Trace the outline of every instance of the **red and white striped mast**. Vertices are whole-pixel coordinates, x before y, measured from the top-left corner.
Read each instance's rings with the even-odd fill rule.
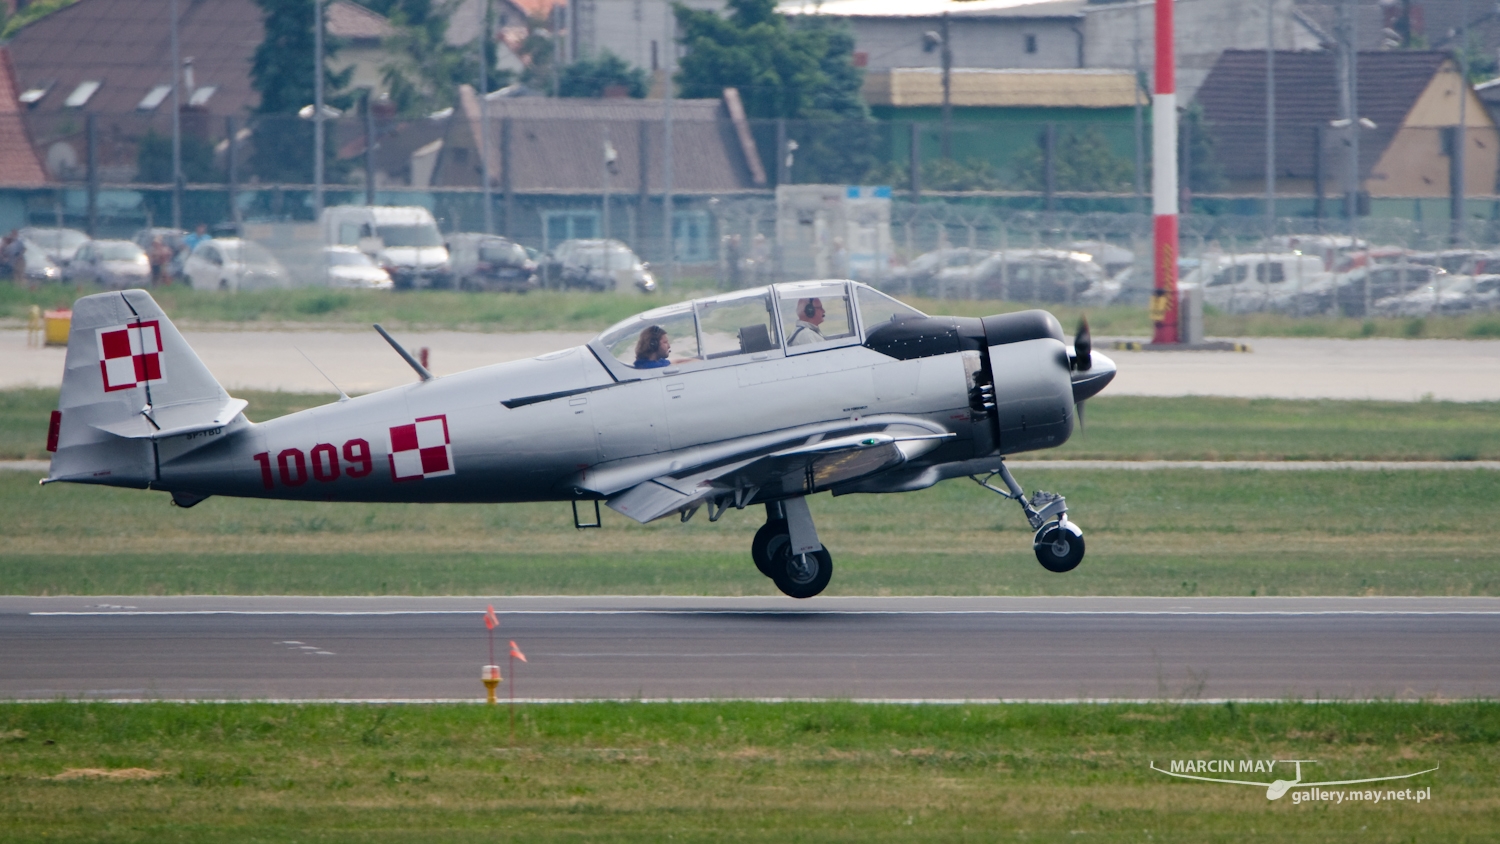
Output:
[[[1175,87],[1175,61],[1173,15],[1173,0],[1158,0],[1155,4],[1155,80],[1152,107],[1153,144],[1154,286],[1152,313],[1154,324],[1153,343],[1178,344],[1178,205],[1179,201],[1177,153],[1178,120]]]

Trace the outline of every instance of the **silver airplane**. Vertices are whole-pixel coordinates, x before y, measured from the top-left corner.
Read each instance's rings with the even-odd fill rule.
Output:
[[[853,280],[782,283],[665,306],[622,321],[582,346],[436,378],[381,328],[375,326],[418,375],[413,383],[252,424],[242,413],[248,402],[228,396],[147,291],[129,290],[85,296],[74,307],[60,402],[49,427],[50,473],[42,483],[72,482],[166,491],[176,507],[191,507],[212,495],[315,501],[412,502],[572,502],[575,527],[598,527],[601,503],[643,524],[676,513],[684,523],[702,508],[714,522],[730,507],[765,506],[766,520],[751,544],[754,563],[787,596],[807,599],[827,587],[833,564],[808,512],[807,495],[917,491],[949,478],[968,477],[1020,505],[1033,530],[1035,556],[1051,572],[1071,571],[1084,557],[1084,538],[1060,495],[1037,491],[1029,500],[1005,466],[1006,455],[1062,445],[1069,437],[1080,405],[1114,378],[1114,362],[1092,349],[1086,322],[1070,347],[1053,315],[1037,310],[979,318],[931,317]]]

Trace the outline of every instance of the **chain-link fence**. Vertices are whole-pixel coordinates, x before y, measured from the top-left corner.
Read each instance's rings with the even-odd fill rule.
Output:
[[[1149,296],[1151,220],[1129,111],[1110,121],[962,123],[735,121],[683,106],[668,146],[662,120],[633,112],[587,120],[499,117],[482,124],[446,113],[410,120],[372,114],[328,120],[322,185],[314,184],[313,122],[295,118],[224,119],[184,112],[178,146],[183,181],[174,186],[172,126],[162,115],[37,115],[26,126],[54,182],[44,187],[0,189],[0,227],[71,228],[105,239],[134,239],[144,251],[160,235],[176,253],[166,271],[187,274],[184,238],[201,223],[210,235],[251,239],[284,267],[288,285],[342,284],[327,250],[367,253],[394,270],[378,220],[344,235],[318,221],[317,208],[345,205],[407,206],[427,209],[437,244],[453,247],[448,273],[423,283],[463,285],[488,247],[458,248],[454,235],[489,232],[519,243],[540,285],[622,286],[650,274],[662,286],[735,288],[794,278],[846,274],[898,293],[944,298],[995,298],[1048,302],[1144,304]],[[1206,146],[1188,144],[1184,167],[1180,273],[1183,283],[1202,285],[1206,304],[1226,311],[1276,310],[1294,314],[1416,314],[1495,308],[1500,232],[1494,130],[1470,132],[1459,186],[1451,128],[1409,128],[1360,152],[1372,184],[1383,181],[1413,196],[1344,198],[1337,186],[1349,163],[1338,148],[1319,145],[1292,158],[1272,215],[1239,162],[1204,162]],[[592,276],[587,249],[569,266],[565,243],[616,240],[631,252]],[[59,256],[54,277],[75,277],[80,271]],[[1455,227],[1453,191],[1467,192]]]

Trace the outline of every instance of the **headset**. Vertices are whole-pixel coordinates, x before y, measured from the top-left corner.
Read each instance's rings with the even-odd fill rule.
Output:
[[[816,310],[818,302],[816,299],[809,299],[803,309],[803,314],[804,318],[809,319],[816,317]]]

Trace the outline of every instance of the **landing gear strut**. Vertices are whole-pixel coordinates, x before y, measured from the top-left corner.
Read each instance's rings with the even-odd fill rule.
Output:
[[[832,572],[831,554],[819,542],[805,499],[800,497],[766,504],[767,521],[758,531],[752,543],[751,553],[758,570],[771,579],[784,594],[794,598],[809,598],[822,592],[830,581]]]
[[[983,479],[971,476],[976,483],[1006,498],[1018,501],[1030,525],[1035,531],[1033,548],[1040,564],[1049,571],[1060,573],[1070,571],[1078,566],[1086,553],[1082,530],[1068,520],[1065,499],[1062,495],[1038,490],[1029,500],[1002,461],[999,469]],[[989,481],[998,474],[1005,484],[1005,489],[994,486]]]

